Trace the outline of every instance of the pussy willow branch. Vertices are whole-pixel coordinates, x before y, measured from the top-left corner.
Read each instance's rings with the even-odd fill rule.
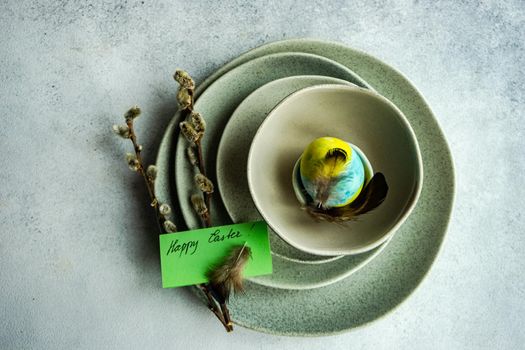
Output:
[[[203,153],[202,146],[202,137],[194,142],[197,150],[197,165],[201,174],[207,177],[205,166]],[[211,200],[211,193],[203,193],[205,200],[206,206],[208,210],[207,215],[201,217],[206,228],[207,227],[211,227],[211,206],[210,208]],[[194,104],[193,95],[193,90],[190,89],[190,97],[189,104],[186,108],[182,110],[182,120],[186,120],[188,116],[193,112],[193,102]]]
[[[213,313],[217,316],[225,328],[227,332],[233,331],[233,327],[229,314],[228,310],[225,311],[221,305],[220,312],[206,284],[200,284],[199,287],[208,299],[208,306]],[[197,147],[198,166],[200,173],[206,177],[206,174],[204,165],[202,148],[200,139],[195,143]],[[201,217],[205,226],[210,228],[212,224],[211,221],[210,208],[211,198],[211,194],[204,193],[206,202],[206,206],[208,210],[207,214]],[[193,98],[192,101],[191,107],[193,104]]]
[[[208,307],[215,315],[223,325],[228,333],[233,330],[230,319],[226,315],[230,316],[228,313],[224,314],[223,310],[218,308],[216,303],[211,293],[206,284],[199,284],[198,287],[203,293],[206,297],[208,302]],[[198,159],[197,161],[200,173],[206,177],[206,174],[204,164],[202,148],[201,144],[200,139],[195,142],[197,149],[197,155]],[[211,227],[211,218],[209,214],[209,204],[211,201],[211,196],[204,192],[207,205],[207,215],[200,216],[203,221],[205,227]],[[190,89],[190,95],[191,97],[189,105],[181,111],[182,118],[183,120],[187,119],[188,115],[193,111],[193,91],[194,90]]]
[[[174,78],[180,85],[179,91],[177,96],[181,109],[182,120],[187,120],[189,115],[194,111],[194,83],[192,78],[185,72],[179,70],[175,73]],[[207,297],[209,307],[221,321],[228,332],[233,331],[233,323],[230,317],[227,305],[223,303],[219,303],[220,307],[220,312],[217,308],[217,305],[206,284],[201,284],[199,287]],[[202,139],[204,136],[204,130],[199,130],[203,133],[193,141],[197,149],[197,165],[200,173],[207,178],[202,147]],[[201,215],[201,218],[205,227],[211,227],[211,192],[202,191],[204,195],[206,208],[206,212]]]
[[[208,307],[215,315],[223,325],[225,328],[227,332],[231,332],[233,329],[232,327],[225,318],[223,313],[221,312],[223,311],[218,308],[217,309],[216,303],[213,298],[213,297],[206,284],[200,284],[198,286],[205,295],[208,301]]]
[[[142,146],[138,143],[136,134],[134,128],[134,121],[141,113],[139,106],[133,106],[125,115],[126,125],[113,125],[113,131],[122,138],[128,139],[132,142],[135,155],[129,153],[126,155],[126,159],[131,170],[139,173],[144,180],[150,199],[150,204],[155,210],[157,221],[161,229],[167,224],[171,230],[176,230],[176,226],[171,221],[167,222],[166,215],[169,215],[170,209],[167,204],[161,205],[158,201],[155,195],[155,185],[154,183],[157,171],[156,167],[152,165],[146,169],[141,156]]]
[[[137,171],[140,173],[143,178],[147,188],[150,199],[151,200],[150,205],[154,208],[160,228],[162,228],[164,223],[166,220],[165,216],[160,213],[159,207],[159,203],[155,195],[154,188],[154,180],[147,176],[143,163],[141,155],[141,146],[137,141],[137,137],[134,130],[134,119],[130,118],[127,118],[126,123],[129,129],[130,136],[129,137],[133,145],[135,153],[138,163],[138,167]]]
[[[197,140],[199,141],[196,141],[197,151],[198,162],[199,168],[200,173],[207,177],[203,158],[203,154],[202,149],[201,140]],[[206,206],[208,209],[208,214],[204,219],[206,227],[211,227],[211,193],[204,193],[205,200]]]
[[[141,156],[142,146],[138,143],[136,134],[134,128],[134,119],[140,114],[140,110],[138,107],[134,107],[129,110],[126,116],[126,124],[127,128],[121,129],[117,125],[115,131],[122,137],[128,139],[132,142],[135,155],[135,159],[132,160],[133,164],[133,170],[139,173],[143,178],[151,201],[150,204],[155,211],[159,227],[160,234],[176,231],[176,227],[170,220],[170,229],[166,228],[165,224],[168,221],[166,217],[161,211],[161,205],[155,195],[155,178],[148,175],[148,173],[145,169],[143,161]],[[202,284],[198,286],[203,292],[208,300],[208,307],[220,321],[228,332],[232,330],[222,312],[217,306],[211,294],[206,285]]]

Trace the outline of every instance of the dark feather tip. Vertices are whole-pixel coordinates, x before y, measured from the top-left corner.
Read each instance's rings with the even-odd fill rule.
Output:
[[[323,221],[340,223],[357,219],[359,215],[367,213],[377,208],[386,198],[388,191],[388,187],[385,176],[381,173],[376,173],[354,201],[348,205],[341,207],[325,209],[318,207],[313,204],[307,206],[305,209],[311,217],[318,221]]]

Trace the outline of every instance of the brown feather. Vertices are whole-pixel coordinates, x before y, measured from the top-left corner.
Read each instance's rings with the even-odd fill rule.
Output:
[[[347,206],[335,208],[325,209],[310,205],[304,209],[315,219],[319,221],[338,222],[343,222],[356,219],[360,215],[364,214],[378,207],[384,200],[388,192],[388,186],[385,177],[382,173],[376,173],[354,201]]]
[[[328,176],[316,176],[316,180],[314,182],[314,187],[316,188],[316,192],[314,198],[315,205],[317,208],[325,210],[326,208],[325,204],[329,199],[331,195],[332,191],[332,187],[339,181],[339,177],[334,177],[333,174],[338,164],[339,163],[344,164],[347,159],[347,155],[345,151],[341,149],[337,148],[333,148],[328,151],[325,156],[324,162],[320,164],[320,168],[327,167],[331,167],[331,170],[328,174]]]
[[[220,303],[227,302],[232,292],[241,292],[243,289],[243,272],[246,264],[251,255],[251,249],[246,245],[234,247],[221,265],[216,268],[209,273],[209,278],[212,289],[218,295]]]
[[[325,210],[325,204],[328,200],[330,195],[331,188],[333,185],[332,179],[328,177],[324,177],[318,176],[313,183],[315,190],[314,204],[316,208]]]

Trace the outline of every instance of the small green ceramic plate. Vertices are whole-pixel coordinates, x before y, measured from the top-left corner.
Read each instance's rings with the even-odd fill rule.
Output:
[[[338,44],[312,40],[289,40],[269,44],[246,53],[223,67],[206,80],[198,89],[198,94],[227,71],[252,59],[279,52],[304,52],[316,54],[335,60],[356,72],[380,93],[398,106],[412,125],[420,146],[425,172],[424,185],[418,204],[411,215],[395,235],[381,254],[349,278],[322,288],[307,290],[286,290],[271,288],[248,282],[246,293],[232,299],[230,307],[232,316],[237,324],[256,330],[276,334],[306,336],[326,335],[343,332],[370,322],[390,312],[402,302],[415,290],[429,270],[438,253],[447,229],[454,198],[454,175],[452,158],[444,136],[431,110],[419,92],[401,73],[379,60],[360,51]],[[157,194],[160,200],[174,203],[169,199],[174,197],[169,185],[175,174],[171,162],[174,133],[178,120],[174,119],[168,126],[160,147],[157,162],[160,171],[157,186]]]

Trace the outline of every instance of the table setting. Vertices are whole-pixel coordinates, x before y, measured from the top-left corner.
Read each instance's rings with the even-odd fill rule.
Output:
[[[3,165],[0,169],[0,349],[304,349],[519,349],[525,341],[521,325],[525,319],[525,237],[523,233],[525,143],[523,123],[525,81],[524,6],[518,1],[434,2],[430,1],[318,2],[177,1],[35,2],[6,0],[0,4],[1,140]]]
[[[341,44],[305,39],[269,43],[247,52],[219,69],[198,86],[195,93],[195,107],[206,119],[208,133],[202,144],[210,179],[217,184],[219,195],[215,195],[211,204],[212,222],[217,225],[260,220],[262,210],[273,208],[274,220],[265,220],[269,226],[273,273],[246,279],[244,292],[230,300],[229,309],[235,324],[267,333],[302,336],[324,335],[344,332],[363,325],[387,314],[394,309],[415,290],[432,265],[446,232],[454,197],[454,169],[447,142],[430,108],[415,87],[399,72],[374,57]],[[281,231],[300,231],[299,243],[304,230],[313,225],[300,218],[293,221],[278,204],[297,200],[289,190],[292,184],[266,173],[265,166],[280,168],[274,159],[253,174],[262,178],[259,193],[271,192],[259,207],[254,204],[254,193],[249,187],[248,154],[254,150],[254,142],[275,109],[295,94],[317,88],[337,90],[342,86],[352,93],[356,91],[376,97],[406,117],[404,128],[396,133],[396,122],[389,127],[383,108],[378,112],[379,120],[370,120],[361,129],[381,129],[381,125],[387,124],[372,141],[354,136],[362,145],[387,144],[381,156],[374,156],[375,167],[389,168],[384,164],[392,162],[387,178],[400,169],[407,168],[415,161],[413,172],[398,174],[399,180],[393,186],[401,188],[391,201],[385,200],[385,212],[394,210],[388,223],[389,233],[384,235],[385,228],[353,228],[365,233],[361,240],[370,240],[370,231],[377,230],[382,237],[371,245],[367,242],[346,242],[350,250],[338,250],[333,247],[316,251],[287,241],[274,231],[275,221],[283,218],[293,223],[285,224]],[[159,170],[156,181],[156,196],[162,202],[169,203],[180,216],[176,226],[191,229],[199,228],[199,219],[190,206],[192,170],[185,156],[185,139],[178,136],[179,113],[169,122],[160,145],[156,163]],[[334,102],[334,111],[316,111],[301,120],[303,126],[310,126],[312,135],[339,132],[344,137],[358,122],[330,119],[335,110],[341,110],[341,103]],[[304,136],[275,135],[269,130],[269,136],[259,142],[261,150],[275,156],[286,152],[288,141],[297,149],[297,138],[312,139]],[[337,231],[332,238],[326,236],[332,224],[321,227],[314,225],[310,236],[322,241],[333,241],[342,234]],[[274,194],[270,188],[282,183],[281,196]],[[256,165],[265,157],[257,153],[251,161]],[[370,119],[374,112],[354,107]],[[396,155],[411,153],[411,159],[398,159]],[[398,145],[411,137],[412,146]],[[290,202],[288,206],[299,215],[303,215]],[[316,97],[310,99],[315,106],[322,104]],[[367,221],[374,223],[384,220],[385,214],[379,214],[381,219]],[[294,161],[286,160],[290,167],[286,172],[290,174]],[[291,128],[300,126],[289,121]],[[346,232],[344,237],[357,235]],[[351,108],[359,102],[348,103]],[[335,246],[346,243],[335,241]],[[341,101],[348,101],[346,94]]]

